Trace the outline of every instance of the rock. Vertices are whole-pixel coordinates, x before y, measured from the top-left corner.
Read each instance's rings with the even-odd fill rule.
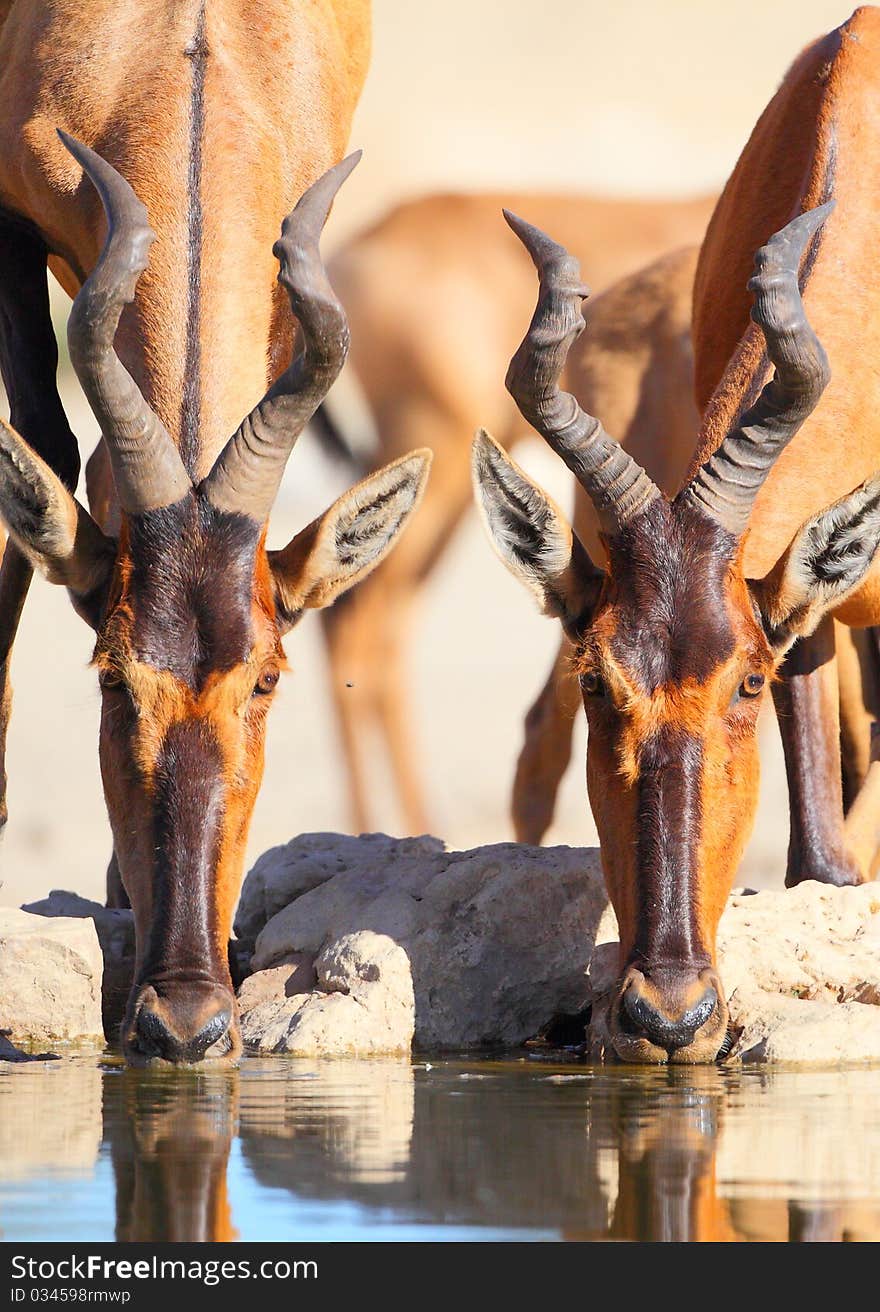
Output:
[[[356,1056],[409,1054],[414,1030],[414,998],[409,962],[403,949],[388,937],[366,930],[337,939],[316,958],[313,971],[301,953],[276,967],[258,973],[245,982],[239,995],[243,1039],[252,1050],[290,1053],[300,1056],[341,1055]]]
[[[23,910],[35,915],[50,917],[64,917],[91,920],[94,924],[103,957],[102,1015],[105,1037],[111,1042],[115,1040],[126,1007],[134,972],[135,954],[135,934],[133,913],[129,910],[107,908],[97,902],[86,899],[70,891],[52,890],[47,898],[24,906]]]
[[[400,840],[390,840],[380,834],[357,836],[318,834],[301,835],[287,844],[269,850],[259,858],[245,880],[236,913],[234,929],[242,948],[252,952],[258,935],[270,920],[302,895],[323,884],[353,865],[363,866],[374,853],[379,863],[389,841],[394,843],[396,860],[403,862],[407,857],[428,858],[445,852],[443,842],[430,836]]]
[[[72,1040],[102,1043],[101,992],[103,962],[95,926],[87,920],[36,916],[14,908],[0,908],[0,1028],[16,1042],[37,1043]]]
[[[510,843],[450,854],[436,838],[395,840],[379,834],[356,838],[309,834],[261,858],[256,894],[246,879],[242,901],[248,913],[236,922],[237,932],[256,935],[252,966],[260,973],[295,954],[313,959],[318,977],[317,991],[306,995],[316,1019],[300,1017],[304,995],[278,996],[274,1013],[267,1004],[247,1021],[247,1042],[274,1050],[286,1018],[296,1021],[294,1040],[307,1033],[327,1051],[354,1051],[347,1031],[343,1048],[336,1049],[331,1024],[359,1018],[344,994],[327,997],[342,984],[356,1003],[376,981],[367,979],[372,965],[387,974],[386,958],[372,962],[366,954],[377,939],[397,945],[408,965],[415,1002],[415,1042],[421,1047],[448,1049],[517,1044],[536,1033],[556,1011],[579,1012],[590,994],[587,966],[606,900],[596,853],[564,848],[532,848]],[[273,892],[272,863],[278,867],[280,886],[304,890],[261,926],[257,906],[277,906],[281,895]],[[371,1019],[365,1050],[376,1051]],[[263,1025],[271,1026],[271,1039],[259,1037]],[[300,881],[295,870],[301,859],[306,873]],[[250,978],[244,989],[266,987]],[[401,1018],[388,1000],[387,1013]],[[365,1001],[359,1019],[366,1022]]]
[[[741,988],[755,988],[803,1000],[843,1003],[858,996],[868,1003],[880,976],[880,883],[871,883],[856,887],[840,888],[809,881],[791,890],[766,890],[756,894],[737,889],[730,898],[720,925],[718,943],[723,980],[729,997]]]
[[[361,991],[372,987],[371,965],[382,975],[390,940],[408,961],[415,1004],[415,1044],[430,1050],[516,1045],[542,1031],[555,1018],[593,1008],[588,1038],[593,1051],[603,1050],[605,1003],[617,975],[616,923],[605,896],[597,852],[591,849],[539,848],[505,844],[450,854],[438,840],[308,835],[265,854],[246,881],[237,928],[253,945],[254,975],[242,990],[242,1007],[248,1011],[247,1042],[266,1051],[373,1051],[375,1012],[362,1005],[363,1047],[353,1049],[350,1026]],[[718,959],[737,1038],[728,1061],[767,1061],[824,1064],[880,1059],[880,883],[841,889],[810,882],[790,891],[734,892],[721,921]],[[291,1047],[307,1038],[311,1048]]]
[[[731,1024],[740,1032],[730,1058],[744,1063],[781,1062],[815,1065],[846,1064],[855,1061],[880,1061],[880,1008],[855,1002],[833,1003],[822,1001],[807,1001],[788,996],[772,994],[765,990],[742,987],[733,994],[730,1001]]]

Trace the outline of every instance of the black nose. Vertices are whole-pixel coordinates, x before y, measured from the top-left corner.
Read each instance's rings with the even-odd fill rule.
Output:
[[[701,997],[692,1007],[676,1018],[671,1018],[658,1009],[633,983],[623,994],[623,1007],[630,1023],[656,1046],[669,1052],[688,1046],[693,1040],[698,1030],[710,1019],[717,1005],[718,997],[715,987],[709,986]]]
[[[202,1060],[207,1050],[227,1033],[232,1018],[228,1009],[218,1011],[196,1034],[185,1039],[173,1033],[164,1018],[143,1006],[138,1014],[135,1027],[137,1047],[146,1056],[158,1057],[173,1063],[194,1063]]]

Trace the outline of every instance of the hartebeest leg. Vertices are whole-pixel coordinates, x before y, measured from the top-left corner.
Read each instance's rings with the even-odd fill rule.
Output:
[[[839,692],[833,620],[826,615],[812,636],[798,641],[788,655],[773,690],[787,770],[791,826],[785,886],[792,887],[808,879],[839,885],[861,883],[866,876],[847,847],[844,829],[840,742]]]
[[[844,809],[848,815],[867,778],[872,759],[872,727],[880,717],[880,687],[878,683],[877,637],[874,629],[855,630],[835,622],[835,638],[840,696],[841,747]]]
[[[45,246],[35,230],[17,218],[0,212],[0,371],[9,401],[11,424],[47,462],[71,489],[76,485],[80,465],[78,447],[63,410],[56,383],[58,352],[50,317]],[[32,569],[14,544],[7,541],[0,570],[0,828],[7,819],[6,796],[5,747],[11,706],[10,657],[21,613],[32,575]]]
[[[844,763],[844,796],[847,807],[844,828],[847,847],[867,877],[876,878],[880,864],[880,722],[880,630],[874,627],[854,631],[837,624],[836,630],[841,692],[841,734]]]
[[[553,820],[558,789],[571,757],[573,723],[581,703],[578,684],[572,673],[572,647],[564,636],[547,680],[527,714],[525,721],[525,739],[517,762],[512,797],[512,817],[516,841],[539,845]]]

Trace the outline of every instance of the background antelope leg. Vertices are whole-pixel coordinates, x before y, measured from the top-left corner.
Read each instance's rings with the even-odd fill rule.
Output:
[[[826,615],[812,636],[798,641],[785,660],[779,681],[772,688],[783,745],[789,787],[790,835],[785,886],[792,887],[809,878],[837,885],[861,883],[866,875],[848,849],[844,831],[840,739],[839,693],[833,619]]]
[[[470,434],[467,421],[419,397],[415,403],[397,399],[389,412],[379,411],[376,422],[382,436],[381,459],[402,454],[416,433],[434,449],[433,471],[418,513],[393,552],[377,571],[321,615],[332,693],[348,779],[351,823],[355,833],[372,828],[368,783],[367,753],[369,728],[377,729],[389,766],[404,833],[416,835],[433,831],[416,745],[406,675],[404,645],[413,628],[412,607],[456,533],[472,502],[467,463],[460,457]]]
[[[35,231],[18,219],[0,212],[0,372],[9,399],[11,424],[50,465],[71,489],[76,485],[80,466],[78,447],[63,410],[56,386],[58,352],[50,317],[45,246]],[[0,828],[7,820],[5,752],[12,698],[10,675],[11,652],[33,571],[14,543],[7,541],[0,570]]]
[[[880,738],[877,731],[880,718],[880,651],[877,646],[880,632],[874,627],[858,631],[836,623],[835,629],[840,679],[841,737],[843,764],[844,801],[846,805],[845,834],[848,849],[857,860],[861,869],[874,878],[880,866]]]
[[[563,637],[546,683],[526,715],[524,742],[517,763],[512,794],[512,818],[517,841],[539,846],[553,819],[558,790],[571,756],[573,724],[580,704],[579,686],[571,671],[572,647],[567,638]]]

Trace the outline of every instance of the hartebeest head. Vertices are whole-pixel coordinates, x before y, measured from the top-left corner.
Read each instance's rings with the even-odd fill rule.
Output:
[[[741,562],[751,509],[774,461],[818,403],[830,375],[825,353],[806,318],[798,285],[799,260],[831,205],[802,214],[768,242],[756,256],[753,318],[762,330],[775,374],[723,442],[672,501],[663,495],[644,471],[558,383],[568,350],[584,326],[579,304],[586,295],[576,261],[546,235],[510,215],[508,221],[529,250],[541,278],[538,305],[528,333],[511,363],[507,384],[523,414],[573,472],[596,508],[607,552],[606,567],[595,566],[558,508],[484,433],[473,446],[476,495],[489,535],[506,566],[532,590],[544,612],[561,620],[576,648],[576,664],[589,726],[587,777],[608,889],[620,924],[621,973],[610,1013],[616,1052],[626,1060],[693,1062],[714,1059],[726,1038],[727,1010],[715,963],[716,928],[753,821],[758,785],[757,719],[762,696],[789,646],[863,579],[880,539],[880,479],[876,477],[804,524],[765,579],[745,579]]]
[[[285,221],[275,251],[304,347],[224,446],[208,476],[194,485],[171,438],[114,352],[114,337],[123,307],[131,301],[153,237],[144,208],[121,176],[94,152],[65,136],[65,143],[99,191],[110,228],[100,259],[74,302],[68,329],[71,360],[101,428],[110,455],[121,516],[119,539],[108,537],[47,466],[8,425],[0,425],[0,512],[24,553],[50,580],[67,586],[77,612],[97,631],[95,657],[102,693],[100,753],[105,792],[122,879],[134,909],[137,941],[136,977],[122,1033],[126,1053],[134,1062],[160,1058],[177,1062],[235,1056],[240,1049],[227,948],[251,812],[262,774],[266,717],[285,660],[280,640],[308,608],[324,607],[378,564],[419,502],[431,456],[422,450],[389,465],[352,489],[280,551],[266,551],[266,522],[296,438],[332,384],[349,347],[346,319],[324,273],[317,243],[335,193],[356,162],[352,156],[315,182]]]

